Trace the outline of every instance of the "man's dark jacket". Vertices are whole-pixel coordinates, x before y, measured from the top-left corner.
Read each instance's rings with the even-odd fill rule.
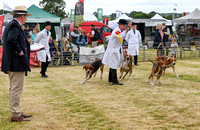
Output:
[[[4,31],[3,36],[3,51],[2,62],[2,66],[1,71],[5,72],[6,73],[7,71],[18,72],[30,71],[29,61],[30,57],[30,45],[20,25],[17,20],[14,19],[10,22],[9,22]],[[19,54],[21,51],[25,54],[21,56]]]

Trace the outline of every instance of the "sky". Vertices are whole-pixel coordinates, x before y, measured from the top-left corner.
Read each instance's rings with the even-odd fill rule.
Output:
[[[98,10],[96,9],[99,8],[103,8],[103,15],[108,15],[112,13],[116,13],[116,10],[118,10],[124,13],[129,13],[134,10],[135,11],[141,11],[147,13],[152,12],[150,11],[155,11],[159,13],[173,13],[173,10],[175,6],[176,8],[178,13],[188,12],[192,12],[195,8],[199,8],[200,10],[200,1],[198,0],[85,0],[85,4],[84,6],[85,12],[89,12],[92,13]],[[39,1],[42,1],[40,0],[0,0],[0,9],[4,8],[3,7],[3,2],[7,4],[12,8],[15,9],[13,8],[17,5],[24,5],[28,8],[29,7],[33,4],[39,6]],[[75,2],[76,4],[77,0],[64,0],[66,3],[66,7],[65,11],[68,12],[75,7]],[[173,5],[176,4],[177,4],[177,6]]]

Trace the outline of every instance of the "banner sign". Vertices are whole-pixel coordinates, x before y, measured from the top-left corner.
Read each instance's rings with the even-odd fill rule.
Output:
[[[75,8],[75,17],[74,21],[75,19],[74,26],[75,26],[79,27],[79,25],[80,27],[83,21],[84,9],[84,0],[80,0],[76,3]]]

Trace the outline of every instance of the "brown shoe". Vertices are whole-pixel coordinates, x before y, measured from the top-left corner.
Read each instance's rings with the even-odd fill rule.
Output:
[[[11,117],[11,122],[17,122],[30,121],[30,120],[23,118],[25,117],[20,116],[18,117]]]
[[[21,112],[21,116],[24,118],[29,118],[33,116],[31,115],[26,115],[22,113]]]

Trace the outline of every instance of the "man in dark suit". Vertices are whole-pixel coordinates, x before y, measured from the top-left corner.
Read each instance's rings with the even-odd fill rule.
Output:
[[[3,38],[3,47],[2,66],[1,71],[2,71],[8,75],[10,82],[9,97],[11,110],[12,114],[11,120],[12,122],[31,121],[24,118],[27,118],[32,116],[30,115],[24,115],[24,114],[20,112],[19,108],[20,98],[21,93],[23,89],[24,81],[24,77],[28,70],[29,72],[30,70],[29,62],[30,54],[30,45],[28,41],[27,40],[26,36],[21,27],[26,21],[27,20],[27,16],[29,16],[32,14],[28,14],[27,9],[25,6],[16,6],[12,13],[13,17],[13,21],[9,22],[4,31]]]

